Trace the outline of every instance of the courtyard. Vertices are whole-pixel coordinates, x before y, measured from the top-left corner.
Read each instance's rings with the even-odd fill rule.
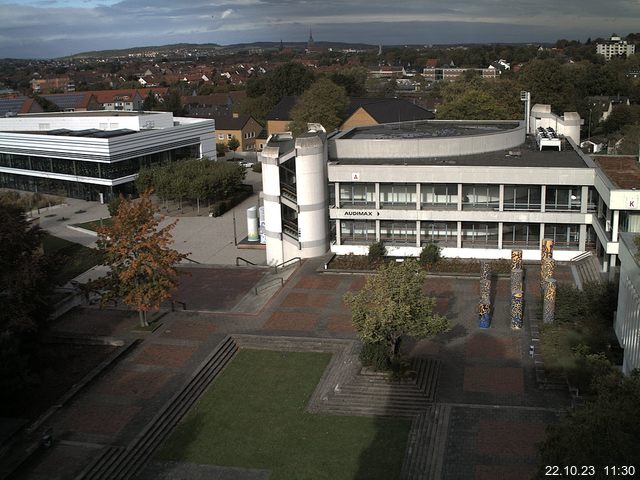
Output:
[[[536,472],[536,444],[544,438],[545,425],[556,422],[569,397],[563,393],[538,389],[532,360],[528,354],[530,338],[528,322],[522,332],[511,331],[508,321],[508,278],[497,278],[494,283],[494,318],[490,329],[479,330],[474,309],[480,286],[475,278],[428,277],[423,291],[437,299],[437,311],[450,317],[452,330],[429,340],[404,343],[407,355],[437,364],[432,396],[425,400],[421,413],[408,418],[384,412],[384,396],[379,396],[378,414],[310,411],[309,395],[330,377],[337,354],[322,348],[331,341],[351,344],[357,339],[342,295],[363,287],[365,276],[320,273],[321,260],[308,260],[290,271],[287,281],[251,313],[237,312],[237,304],[251,298],[253,286],[263,280],[264,268],[198,267],[198,273],[184,283],[187,311],[163,311],[154,332],[135,331],[136,316],[124,309],[79,308],[55,322],[53,330],[78,337],[117,338],[131,346],[105,371],[47,420],[46,425],[54,430],[55,446],[32,456],[21,471],[23,479],[103,478],[98,467],[117,464],[142,478],[376,478],[362,469],[372,465],[385,474],[377,478],[415,478],[416,471],[426,472],[426,478],[460,479],[529,478]],[[276,347],[264,348],[268,353],[242,348],[188,410],[180,425],[171,424],[161,443],[142,451],[138,446],[153,424],[158,422],[224,341],[242,334]],[[527,320],[533,318],[537,289],[537,269],[528,267],[525,296]],[[312,343],[311,351],[326,353],[299,353],[278,347],[287,338]],[[567,280],[571,277],[560,267],[557,274]],[[336,386],[348,385],[343,379]]]

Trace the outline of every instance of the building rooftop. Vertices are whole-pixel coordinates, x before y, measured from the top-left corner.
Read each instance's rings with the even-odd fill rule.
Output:
[[[166,112],[154,112],[132,111],[108,110],[92,110],[90,111],[60,112],[32,113],[25,115],[18,115],[17,118],[25,117],[30,118],[61,117],[65,118],[74,117],[115,117],[119,116],[126,117],[132,117],[150,115],[158,115]]]
[[[624,189],[640,189],[640,164],[637,157],[633,156],[593,156],[592,158],[617,188]]]
[[[562,151],[554,150],[539,150],[533,137],[529,136],[523,144],[515,148],[475,154],[452,156],[409,158],[330,158],[330,162],[334,164],[353,165],[403,165],[478,166],[515,167],[564,168],[591,168],[585,162],[581,155],[568,145]]]
[[[338,137],[342,139],[365,139],[369,140],[380,139],[398,139],[439,138],[463,136],[483,135],[500,132],[520,127],[518,122],[458,122],[436,121],[420,121],[416,122],[408,122],[361,127],[357,127]]]

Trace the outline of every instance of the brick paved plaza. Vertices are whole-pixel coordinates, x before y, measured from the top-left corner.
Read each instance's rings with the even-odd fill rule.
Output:
[[[245,334],[356,339],[349,312],[343,301],[344,293],[362,288],[366,276],[315,272],[321,261],[305,261],[288,279],[282,288],[252,314],[237,313],[233,308],[238,302],[251,296],[253,287],[265,277],[265,269],[223,267],[190,269],[192,275],[185,278],[176,298],[187,303],[188,311],[167,312],[160,318],[161,326],[151,333],[134,331],[138,316],[122,309],[102,310],[92,307],[79,309],[57,321],[53,328],[59,332],[140,341],[46,423],[53,428],[57,441],[53,449],[34,456],[21,478],[45,479],[72,478],[84,469],[105,446],[127,446],[161,408],[193,374],[209,353],[230,333]],[[475,311],[479,292],[477,278],[429,277],[424,288],[425,293],[436,298],[436,311],[449,317],[453,327],[451,331],[432,339],[406,343],[402,346],[409,355],[437,358],[441,366],[435,402],[451,407],[443,430],[442,479],[527,479],[535,472],[537,442],[543,440],[545,425],[557,421],[557,412],[568,404],[564,394],[545,392],[537,388],[531,359],[528,354],[529,329],[515,332],[509,328],[508,307],[508,278],[494,281],[493,322],[490,329],[478,329]],[[535,305],[538,289],[535,269],[527,269],[525,301],[528,321]]]

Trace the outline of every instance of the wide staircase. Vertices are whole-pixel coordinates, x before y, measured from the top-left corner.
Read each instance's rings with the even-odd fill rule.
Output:
[[[451,412],[451,406],[447,404],[434,404],[429,410],[418,415],[414,418],[409,435],[402,468],[401,479],[406,480],[440,480],[442,476],[443,461],[449,420]]]
[[[415,374],[413,378],[396,381],[390,381],[387,374],[362,370],[341,384],[337,384],[323,400],[321,409],[327,413],[346,415],[389,416],[413,417],[429,410],[434,401],[440,367],[438,360],[418,358],[413,361],[412,370]]]
[[[151,454],[162,442],[180,420],[200,397],[212,381],[224,368],[236,354],[238,347],[233,338],[229,335],[201,365],[193,376],[153,419],[147,426],[127,447],[117,446],[112,446],[103,450],[101,455],[84,471],[76,478],[86,480],[108,480],[133,478],[144,465]]]
[[[574,280],[578,289],[582,290],[585,284],[591,282],[602,282],[606,280],[605,274],[601,272],[598,260],[591,252],[586,252],[571,260],[571,269]]]

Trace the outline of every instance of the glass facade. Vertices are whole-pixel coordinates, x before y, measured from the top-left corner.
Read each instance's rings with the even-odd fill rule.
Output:
[[[581,207],[581,187],[577,186],[546,186],[546,195],[545,210],[548,211],[571,211],[569,210],[579,211]]]
[[[347,207],[352,206],[374,208],[376,204],[375,193],[375,184],[371,183],[357,183],[353,184],[345,183],[340,183],[340,203],[341,207]]]
[[[62,159],[50,157],[30,156],[0,153],[0,166],[17,169],[77,176],[84,177],[113,180],[137,174],[141,168],[189,158],[197,158],[199,154],[199,145],[193,145],[154,154],[141,156],[115,162],[95,162],[83,160]],[[76,198],[98,200],[98,192],[105,194],[105,201],[118,192],[131,193],[135,192],[132,182],[129,186],[108,187],[90,184],[78,181],[48,179],[24,174],[2,173],[0,179],[0,187],[40,192]]]
[[[392,184],[380,183],[380,206],[383,208],[391,208],[404,209],[411,208],[415,209],[416,205],[416,184]]]
[[[504,197],[503,208],[505,211],[510,210],[541,211],[541,186],[521,185],[504,185]]]
[[[457,209],[458,201],[458,184],[421,184],[420,193],[421,209]]]
[[[505,223],[502,228],[503,236],[502,242],[503,248],[513,248],[534,249],[538,249],[540,244],[540,224],[514,223]]]
[[[370,244],[376,241],[376,226],[375,221],[341,220],[340,229],[342,244],[348,245],[351,244]]]
[[[482,223],[462,222],[462,248],[498,248],[498,223]]]
[[[565,224],[545,224],[544,231],[544,237],[554,240],[554,248],[561,249],[578,249],[579,245],[579,231],[580,227],[579,225]]]
[[[457,222],[434,222],[422,221],[420,225],[420,233],[421,245],[425,245],[429,243],[436,243],[442,247],[457,247]]]
[[[499,185],[476,185],[470,184],[468,185],[463,185],[462,192],[463,199],[462,204],[463,210],[475,209],[476,210],[499,210],[499,192],[500,190]]]
[[[380,240],[388,244],[399,245],[405,245],[416,246],[416,221],[380,221]]]

